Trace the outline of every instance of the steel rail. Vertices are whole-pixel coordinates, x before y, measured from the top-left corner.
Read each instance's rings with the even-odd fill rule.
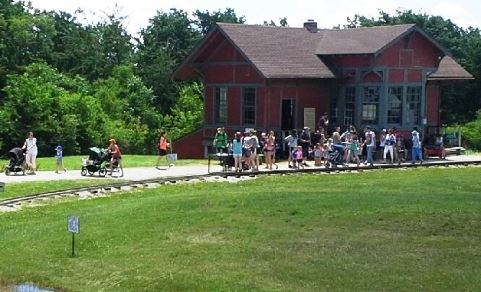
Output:
[[[208,180],[207,177],[218,177],[223,178],[234,177],[271,175],[305,173],[327,173],[350,172],[356,171],[358,172],[376,170],[427,167],[472,166],[477,165],[481,165],[481,160],[471,160],[469,161],[452,161],[430,162],[422,164],[412,164],[408,163],[398,164],[378,164],[374,166],[355,166],[327,168],[312,168],[298,169],[276,170],[249,172],[214,172],[205,174],[197,175],[162,177],[142,180],[131,180],[108,184],[74,188],[23,196],[0,200],[0,207],[9,207],[14,208],[26,202],[28,203],[35,200],[79,195],[82,193],[90,193],[93,195],[117,191],[136,189],[148,187],[153,184],[162,185],[168,183],[172,183],[185,182],[193,180]]]

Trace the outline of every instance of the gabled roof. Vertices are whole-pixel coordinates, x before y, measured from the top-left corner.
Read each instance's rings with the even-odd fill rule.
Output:
[[[319,55],[332,55],[355,54],[376,54],[395,40],[401,37],[412,30],[416,26],[413,24],[407,24],[405,25],[381,26],[360,28],[344,29],[321,30],[322,38],[317,47],[315,53]]]
[[[260,72],[265,78],[335,78],[333,72],[314,54],[316,47],[321,39],[321,35],[317,33],[311,33],[304,28],[269,27],[270,26],[218,23],[218,26],[223,33]]]
[[[430,75],[429,79],[471,79],[472,75],[465,70],[450,57],[449,52],[423,31],[413,24],[361,28],[320,30],[316,33],[310,32],[304,28],[292,28],[224,23],[218,23],[214,28],[192,52],[177,69],[174,73],[174,77],[188,76],[196,70],[192,64],[199,52],[205,51],[208,45],[216,35],[221,35],[226,38],[261,75],[266,78],[336,78],[336,76],[323,61],[322,56],[333,55],[341,55],[378,54],[394,43],[412,32],[420,33],[435,45],[445,56],[441,61],[438,70]]]
[[[465,79],[474,79],[474,77],[468,72],[452,58],[449,56],[444,56],[440,62],[437,70],[428,76],[428,80],[444,80]]]

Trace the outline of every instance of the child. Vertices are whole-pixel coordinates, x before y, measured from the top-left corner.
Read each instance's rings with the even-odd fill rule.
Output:
[[[55,154],[56,160],[56,173],[58,174],[60,169],[63,169],[65,173],[66,172],[66,168],[64,168],[63,162],[63,158],[62,147],[60,144],[55,148],[56,152],[56,156]]]
[[[293,161],[297,162],[298,167],[302,167],[304,170],[304,163],[303,165],[304,160],[303,157],[302,146],[298,145],[296,150],[294,150],[293,155]]]
[[[321,143],[317,143],[314,148],[314,152],[315,166],[322,166],[322,158],[324,150],[324,149],[321,145]]]

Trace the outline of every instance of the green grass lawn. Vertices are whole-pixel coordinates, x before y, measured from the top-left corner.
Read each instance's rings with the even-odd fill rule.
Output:
[[[75,188],[80,187],[96,186],[105,185],[114,182],[121,182],[117,179],[106,179],[102,178],[102,179],[69,180],[47,181],[23,182],[14,182],[6,184],[5,191],[0,193],[0,200],[29,195]]]
[[[240,183],[209,183],[163,186],[157,189],[146,189],[93,200],[69,200],[38,208],[27,208],[20,212],[0,214],[0,282],[6,285],[10,283],[35,282],[43,286],[69,291],[256,291],[479,291],[481,281],[481,168],[431,168],[367,172],[355,174],[271,176]],[[73,214],[78,215],[81,221],[81,232],[76,238],[78,257],[70,258],[71,235],[66,232],[66,217]]]
[[[122,158],[124,167],[150,167],[155,166],[157,161],[158,157],[154,155],[123,155]],[[64,166],[69,170],[77,170],[81,169],[82,163],[82,159],[88,158],[88,155],[79,156],[68,156],[64,157]],[[55,170],[56,163],[56,159],[53,157],[39,157],[37,160],[38,170],[43,171],[51,171]],[[180,159],[174,163],[179,166],[186,165],[200,164],[201,165],[207,165],[207,159]],[[4,165],[8,164],[8,160],[4,159],[0,159],[0,169],[3,169]],[[166,165],[167,163],[165,157],[161,162],[161,164]]]

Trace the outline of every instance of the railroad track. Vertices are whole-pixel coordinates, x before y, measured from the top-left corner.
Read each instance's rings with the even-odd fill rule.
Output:
[[[271,175],[309,173],[328,173],[351,172],[357,172],[375,170],[424,167],[439,167],[474,166],[481,166],[481,160],[474,160],[470,161],[453,161],[431,162],[420,165],[418,164],[414,165],[406,163],[399,165],[381,164],[370,167],[363,166],[355,167],[319,168],[313,168],[263,171],[259,172],[243,172],[239,173],[231,172],[217,172],[201,175],[196,175],[172,177],[165,177],[134,181],[127,181],[97,186],[75,188],[69,189],[23,196],[2,200],[0,200],[0,211],[14,211],[19,209],[26,204],[35,204],[49,199],[73,197],[87,198],[105,195],[111,193],[122,191],[129,191],[134,189],[153,188],[168,184],[208,181],[227,181],[231,178],[238,179],[254,178],[261,175]]]

